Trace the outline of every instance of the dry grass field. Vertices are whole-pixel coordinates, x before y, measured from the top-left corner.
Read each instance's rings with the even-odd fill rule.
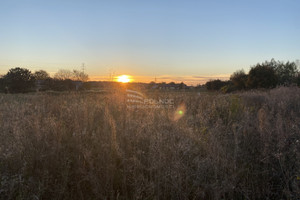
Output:
[[[212,95],[181,92],[153,94],[162,98],[174,99],[174,108],[146,108],[128,109],[124,102],[124,94],[72,93],[0,94],[0,199],[153,199],[286,199],[300,199],[300,88],[279,88],[268,91],[251,91],[233,94],[218,94]],[[181,116],[176,118],[178,107],[181,107]]]

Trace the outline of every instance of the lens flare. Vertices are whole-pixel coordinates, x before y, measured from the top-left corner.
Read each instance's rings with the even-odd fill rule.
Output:
[[[179,105],[175,111],[173,118],[174,121],[177,121],[185,115],[186,111],[186,107],[184,103],[183,103]]]

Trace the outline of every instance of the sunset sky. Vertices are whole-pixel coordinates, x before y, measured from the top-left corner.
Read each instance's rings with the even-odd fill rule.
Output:
[[[151,82],[156,76],[158,82],[165,81],[185,82],[191,84],[202,83],[206,80],[216,78],[227,78],[230,74],[239,69],[243,69],[247,72],[252,65],[272,58],[283,61],[294,61],[300,58],[300,0],[294,0],[208,0],[204,1],[198,0],[106,0],[0,0],[0,74],[5,74],[11,67],[24,67],[32,71],[43,69],[47,71],[52,75],[60,69],[81,69],[81,64],[85,63],[86,71],[92,80],[107,80],[110,74],[118,75],[129,74],[137,81]]]

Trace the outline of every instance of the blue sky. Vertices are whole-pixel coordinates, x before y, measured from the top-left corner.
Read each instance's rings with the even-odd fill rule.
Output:
[[[45,0],[41,1],[25,0],[0,0],[0,74],[5,74],[10,67],[24,67],[33,70],[44,69],[53,74],[60,69],[80,69],[81,64],[85,63],[87,73],[93,78],[105,79],[112,70],[116,75],[123,74],[129,74],[148,81],[155,76],[177,81],[190,81],[197,82],[197,77],[225,77],[239,69],[243,69],[247,72],[251,65],[273,58],[283,61],[294,61],[300,58],[300,0],[263,0],[201,1],[153,0],[149,1],[135,0],[110,1],[82,0]]]

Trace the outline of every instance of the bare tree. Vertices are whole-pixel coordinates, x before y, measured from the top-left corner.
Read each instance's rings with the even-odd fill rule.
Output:
[[[62,80],[72,79],[73,77],[73,75],[72,71],[64,69],[60,69],[54,76],[55,79]]]
[[[47,72],[43,70],[38,70],[40,71],[34,71],[36,72],[32,75],[34,76],[36,80],[45,80],[50,78],[50,76]]]
[[[84,71],[73,70],[73,80],[77,81],[81,81],[84,82],[88,80],[89,79],[88,75],[83,72]]]
[[[66,80],[70,79],[68,80],[80,81],[84,82],[88,80],[89,78],[87,74],[82,71],[76,70],[71,71],[69,70],[64,69],[60,69],[54,76],[55,79],[62,80]]]

